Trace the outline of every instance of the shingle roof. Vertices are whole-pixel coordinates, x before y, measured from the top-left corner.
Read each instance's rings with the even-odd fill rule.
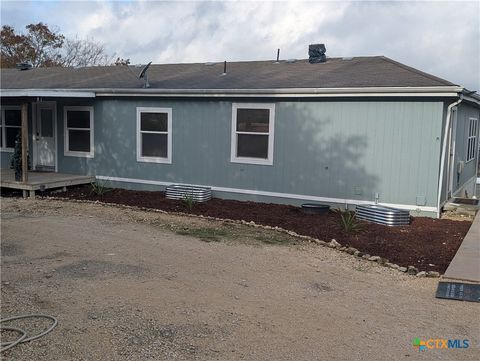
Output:
[[[455,84],[384,57],[329,58],[325,63],[310,64],[307,59],[297,60],[295,62],[281,61],[277,63],[270,61],[227,62],[227,75],[222,75],[224,63],[152,64],[148,71],[148,79],[151,88],[164,89],[278,89],[301,88],[344,88],[367,87],[422,87],[451,86]],[[141,89],[145,81],[136,78],[141,68],[130,66],[108,66],[103,67],[69,68],[40,68],[23,71],[15,69],[1,69],[1,89]]]

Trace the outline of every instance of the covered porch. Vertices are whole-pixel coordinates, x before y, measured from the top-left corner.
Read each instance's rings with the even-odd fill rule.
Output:
[[[51,92],[47,91],[31,92],[6,92],[2,90],[1,95],[2,102],[1,113],[1,154],[0,184],[1,188],[9,188],[23,191],[23,196],[34,198],[36,192],[45,190],[90,183],[95,181],[95,176],[85,175],[86,169],[79,166],[72,169],[66,169],[66,173],[59,173],[62,164],[66,164],[66,155],[69,162],[93,157],[93,108],[90,98],[94,98],[94,93],[74,92]],[[21,171],[21,178],[16,180],[14,169],[7,169],[14,154],[16,161],[17,171]],[[65,120],[67,108],[71,114],[70,124]],[[65,140],[65,131],[67,124],[70,137]],[[60,101],[61,107],[56,106]]]
[[[23,181],[15,181],[14,169],[0,169],[0,186],[6,188],[21,190],[23,190],[23,196],[26,197],[28,191],[30,198],[35,198],[35,191],[43,191],[48,189],[61,188],[65,189],[68,186],[84,184],[88,184],[95,181],[95,176],[90,176],[69,174],[37,171],[28,171],[27,179]]]

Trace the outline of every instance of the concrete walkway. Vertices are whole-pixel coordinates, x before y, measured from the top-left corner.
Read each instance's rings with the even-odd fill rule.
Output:
[[[471,227],[470,228],[460,247],[446,271],[443,278],[454,279],[465,281],[476,282],[480,283],[480,212],[478,212]]]

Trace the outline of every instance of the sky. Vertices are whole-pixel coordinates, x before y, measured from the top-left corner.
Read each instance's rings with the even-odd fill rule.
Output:
[[[14,26],[17,31],[23,31],[27,24],[41,22],[57,27],[60,32],[69,37],[88,37],[104,43],[108,52],[129,60],[132,64],[186,62],[265,60],[274,59],[279,47],[281,59],[308,58],[308,44],[325,43],[328,57],[383,55],[473,90],[480,90],[480,1],[379,1],[375,2],[359,1],[273,1],[108,1],[9,1],[1,0],[1,24]]]

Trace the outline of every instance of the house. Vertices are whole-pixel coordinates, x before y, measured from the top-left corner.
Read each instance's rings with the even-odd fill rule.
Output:
[[[454,197],[470,197],[475,194],[478,154],[480,96],[460,86],[381,56],[342,58],[327,58],[310,53],[310,59],[291,60],[152,65],[139,77],[142,67],[118,66],[75,68],[1,69],[1,167],[8,168],[16,133],[20,131],[22,103],[28,108],[28,135],[30,156],[35,170],[94,176],[111,181],[114,186],[138,189],[159,190],[170,184],[210,185],[216,197],[296,204],[310,200],[339,206],[378,203],[411,211],[415,214],[438,216],[444,204]]]

